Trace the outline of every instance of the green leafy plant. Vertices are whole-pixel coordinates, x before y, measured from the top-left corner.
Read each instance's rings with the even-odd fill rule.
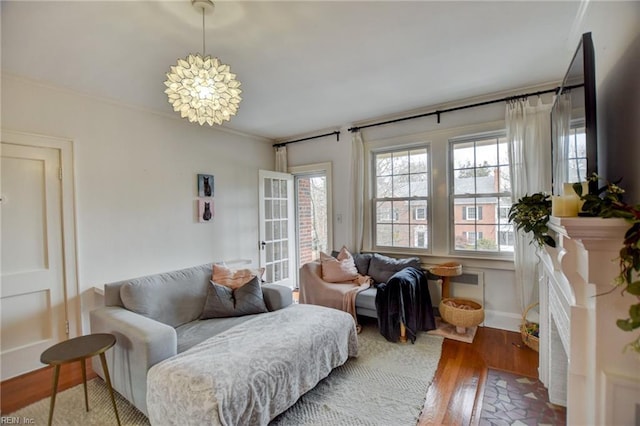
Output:
[[[619,182],[606,182],[596,193],[582,194],[582,187],[580,183],[573,184],[573,189],[584,203],[580,215],[607,218],[622,218],[631,225],[625,234],[622,247],[619,253],[619,275],[615,278],[614,282],[618,288],[622,288],[622,293],[628,293],[637,297],[638,302],[630,306],[628,318],[617,320],[616,324],[621,330],[632,332],[640,328],[640,204],[633,205],[627,204],[624,200],[624,189],[618,186]],[[509,212],[509,221],[515,224],[516,229],[526,232],[532,232],[534,241],[541,246],[548,245],[552,247],[556,246],[555,242],[548,232],[547,224],[551,213],[551,197],[543,193],[536,193],[521,198],[511,208]],[[628,348],[640,353],[640,334],[635,340],[628,344]],[[588,181],[597,182],[601,179],[595,174],[590,177]]]
[[[508,217],[510,222],[512,222],[517,230],[522,230],[525,232],[531,232],[533,236],[533,241],[540,246],[548,245],[552,247],[556,246],[555,242],[548,232],[547,224],[551,213],[551,196],[543,193],[536,193],[532,195],[526,195],[518,200],[510,209]]]

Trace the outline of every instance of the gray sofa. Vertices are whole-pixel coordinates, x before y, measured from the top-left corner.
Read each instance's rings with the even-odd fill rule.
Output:
[[[398,259],[376,253],[362,253],[353,255],[355,265],[360,275],[371,277],[374,285],[367,289],[360,291],[356,294],[355,303],[356,314],[372,318],[377,318],[377,313],[375,301],[377,293],[376,284],[384,283],[397,272],[407,267],[421,268],[420,258],[414,257]],[[322,267],[319,261],[305,263],[300,269],[300,291],[301,303],[306,303],[326,306],[349,311],[344,305],[344,294],[352,288],[358,286],[341,283],[330,283],[323,280],[322,275]],[[336,256],[338,252],[334,251],[331,255]]]
[[[206,302],[213,264],[206,264],[180,270],[112,283],[104,285],[105,306],[90,312],[91,331],[95,333],[110,333],[116,336],[117,343],[106,355],[113,388],[148,416],[146,401],[147,387],[147,372],[153,365],[184,351],[209,338],[261,314],[199,320]],[[266,283],[261,287],[267,311],[276,311],[293,303],[290,288]],[[100,363],[94,359],[93,367],[99,376],[105,378]]]

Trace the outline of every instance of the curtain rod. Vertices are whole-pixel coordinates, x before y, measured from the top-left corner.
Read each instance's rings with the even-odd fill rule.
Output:
[[[366,128],[379,126],[403,121],[435,115],[437,116],[437,123],[440,123],[440,114],[471,108],[488,105],[494,103],[505,102],[517,99],[524,98],[531,96],[537,96],[548,93],[558,92],[562,87],[558,86],[553,89],[539,91],[511,96],[493,100],[444,109],[416,115],[370,124],[361,126],[355,126],[348,129],[348,131],[353,133]],[[568,90],[581,87],[585,84],[578,84],[576,85],[568,86],[561,89]]]
[[[336,131],[332,132],[319,135],[309,137],[295,140],[291,141],[274,144],[273,147],[280,147],[295,143],[323,137],[332,135],[336,135],[336,141],[340,141],[340,131]]]

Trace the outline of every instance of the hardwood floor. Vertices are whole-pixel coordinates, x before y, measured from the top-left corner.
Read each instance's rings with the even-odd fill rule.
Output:
[[[469,344],[448,339],[444,340],[442,355],[433,382],[428,390],[423,410],[419,422],[419,426],[432,425],[474,425],[478,423],[481,406],[481,399],[488,368],[503,370],[530,377],[537,377],[538,354],[522,344],[518,333],[488,328],[479,328],[473,343]],[[47,367],[0,383],[1,414],[4,415],[51,395],[52,377],[51,367]],[[66,389],[82,382],[79,362],[61,367],[59,391]],[[96,376],[88,362],[87,367],[88,380]]]
[[[538,365],[538,353],[523,345],[519,333],[480,327],[472,344],[445,339],[441,358],[433,381],[428,390],[423,410],[418,425],[462,425],[477,424],[480,415],[484,383],[486,379],[488,368],[507,371],[521,375],[536,378]]]

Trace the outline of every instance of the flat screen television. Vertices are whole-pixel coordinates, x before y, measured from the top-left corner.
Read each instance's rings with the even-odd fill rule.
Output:
[[[591,32],[583,34],[557,94],[551,113],[552,145],[553,194],[561,195],[564,183],[582,182],[586,181],[588,177],[597,172],[597,137],[596,114],[595,66],[594,47]],[[596,193],[598,182],[591,182],[589,186],[589,193]],[[566,101],[570,102],[570,107],[567,107]]]

